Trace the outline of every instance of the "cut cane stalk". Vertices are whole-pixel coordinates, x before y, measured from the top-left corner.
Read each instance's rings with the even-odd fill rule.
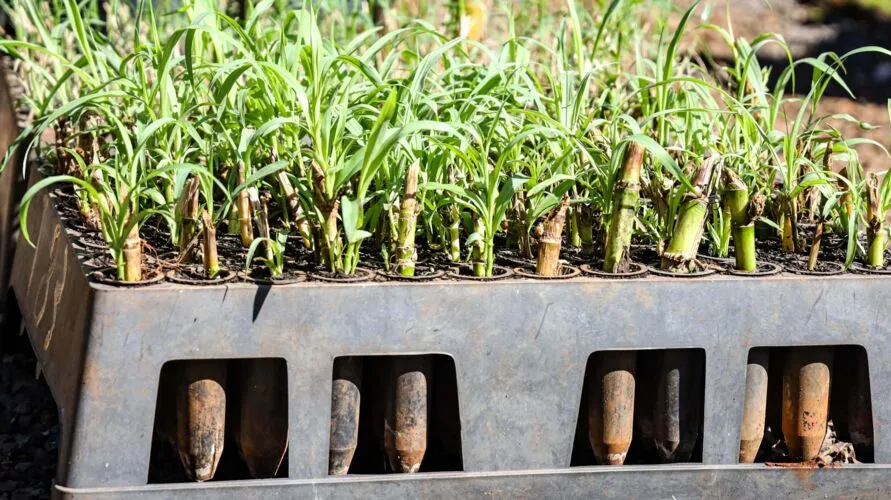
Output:
[[[299,196],[290,181],[287,175],[284,171],[277,172],[277,179],[283,191],[288,207],[289,212],[299,233],[302,237],[304,246],[307,250],[311,249],[311,230],[309,222],[304,213],[300,203]]]
[[[708,210],[708,199],[714,167],[721,158],[716,155],[704,160],[694,176],[693,185],[696,191],[687,193],[679,211],[677,224],[668,246],[662,256],[662,269],[675,272],[691,272],[700,243]]]
[[[268,222],[268,213],[266,197],[261,198],[256,187],[252,187],[247,189],[252,211],[260,237],[264,238],[263,242],[265,253],[265,258],[267,262],[273,262],[275,257],[270,234],[270,228]],[[272,270],[273,278],[282,277],[277,270]]]
[[[203,226],[203,263],[207,279],[214,279],[219,273],[219,263],[217,247],[216,230],[212,220],[206,209],[202,211],[201,218]]]
[[[415,262],[416,258],[415,241],[416,224],[418,211],[418,206],[416,197],[420,167],[417,159],[409,168],[406,177],[405,189],[399,213],[398,234],[398,240],[396,252],[396,273],[405,276],[413,276],[415,272]]]
[[[234,437],[240,454],[253,478],[271,478],[276,476],[283,460],[288,447],[287,378],[284,363],[276,359],[241,360],[235,364],[239,406],[235,420],[232,424]]]
[[[824,223],[821,218],[816,224],[815,229],[815,233],[809,253],[808,268],[809,271],[815,271],[820,251],[820,248],[824,231]]]
[[[569,197],[564,197],[563,201],[548,214],[543,223],[543,234],[539,245],[536,269],[537,274],[543,276],[559,276],[561,267],[559,260],[560,252],[562,244],[562,234],[566,220],[566,214],[569,203]]]
[[[138,225],[134,224],[128,234],[123,246],[123,281],[133,282],[142,280],[142,240],[139,233],[139,229]]]
[[[632,351],[600,352],[595,355],[594,370],[588,395],[588,405],[589,441],[598,464],[623,465],[632,441],[634,420],[636,363],[636,354]]]
[[[630,253],[631,238],[633,233],[636,211],[640,196],[640,174],[645,150],[640,144],[633,142],[627,146],[622,167],[618,174],[616,185],[614,189],[612,212],[606,243],[603,268],[604,272],[615,273],[622,271],[628,264]]]
[[[754,272],[757,268],[755,241],[755,222],[762,214],[765,202],[763,195],[757,194],[750,199],[747,187],[731,169],[724,169],[724,191],[722,197],[725,212],[729,215],[731,230],[735,248],[736,268],[743,271]]]
[[[329,199],[326,193],[326,187],[325,173],[317,163],[312,162],[313,193],[314,201],[321,209],[323,220],[319,239],[320,243],[319,254],[322,263],[328,266],[330,271],[336,272],[341,270],[341,263],[337,256],[339,244],[338,213],[340,205],[339,199]]]
[[[831,348],[823,347],[805,347],[790,350],[787,358],[783,376],[783,403],[782,430],[792,458],[808,461],[817,457],[825,437],[827,425],[833,352]]]
[[[655,431],[655,445],[660,458],[665,462],[686,462],[690,460],[698,437],[701,420],[702,373],[696,366],[692,353],[679,350],[668,350],[660,354],[659,379],[654,417]]]
[[[885,249],[887,245],[887,234],[884,228],[884,223],[885,215],[881,208],[880,185],[878,177],[874,173],[870,173],[867,178],[867,235],[868,245],[867,265],[878,268],[884,267],[885,253]]]
[[[200,180],[196,177],[191,177],[184,186],[177,204],[176,214],[180,231],[178,245],[181,252],[186,252],[197,232],[199,209],[199,194]],[[187,255],[182,258],[188,259]]]
[[[753,349],[750,353],[746,373],[745,395],[740,437],[739,463],[754,463],[763,438],[766,418],[768,387],[769,349]]]
[[[207,481],[213,478],[223,451],[225,435],[226,397],[224,388],[226,383],[227,362],[218,360],[201,360],[184,363],[177,377],[175,394],[176,402],[177,450],[182,463],[189,478],[196,481]]]
[[[391,370],[390,385],[387,389],[387,409],[384,427],[384,443],[391,470],[398,473],[415,473],[419,470],[426,452],[429,417],[428,411],[432,392],[432,377],[433,369],[431,356],[411,356],[409,357],[398,357],[392,361]]]
[[[358,357],[343,357],[335,360],[332,390],[331,424],[329,450],[329,475],[344,475],[348,473],[351,464],[358,444],[363,368],[363,360]]]
[[[254,237],[253,232],[253,228],[251,220],[251,210],[248,189],[244,189],[237,194],[237,201],[238,223],[243,247],[250,247]],[[245,163],[239,160],[237,172],[238,185],[243,185],[246,181]]]
[[[471,244],[471,254],[473,275],[481,277],[486,276],[485,244],[484,243],[484,225],[482,220],[479,216],[474,219],[474,232],[478,236],[475,241]]]

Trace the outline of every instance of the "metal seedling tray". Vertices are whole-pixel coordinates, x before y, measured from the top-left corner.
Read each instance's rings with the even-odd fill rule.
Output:
[[[891,398],[873,398],[875,465],[847,466],[837,469],[787,469],[736,465],[748,351],[755,346],[861,345],[868,353],[872,395],[891,392],[891,351],[885,307],[891,300],[891,279],[857,275],[817,278],[785,275],[763,278],[714,277],[697,280],[650,278],[638,280],[576,279],[562,282],[532,281],[332,284],[308,283],[270,287],[241,283],[204,287],[163,284],[142,288],[118,288],[89,282],[48,195],[34,201],[28,224],[37,247],[23,245],[16,251],[12,283],[35,352],[60,411],[62,427],[57,493],[69,498],[170,497],[241,497],[260,494],[263,498],[475,497],[534,498],[638,495],[642,497],[753,496],[762,497],[843,495],[877,497],[891,496],[891,443],[886,436],[891,420]],[[164,363],[170,360],[252,358],[282,358],[287,361],[290,446],[286,479],[146,486],[159,374]],[[406,354],[439,352],[454,357],[457,377],[464,472],[328,478],[327,473],[332,364],[336,356]],[[705,350],[704,410],[701,465],[594,467],[569,468],[586,364],[590,353],[607,349],[699,348]]]

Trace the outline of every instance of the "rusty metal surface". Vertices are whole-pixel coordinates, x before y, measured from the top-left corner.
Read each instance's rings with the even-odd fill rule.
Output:
[[[783,419],[782,423],[783,433],[789,449],[790,456],[807,460],[816,459],[826,435],[829,405],[830,383],[833,360],[833,349],[826,347],[811,347],[790,350],[785,363],[783,379]]]
[[[739,278],[724,276],[695,281],[660,278],[630,281],[583,278],[559,283],[512,280],[488,283],[371,283],[338,285],[310,283],[272,287],[238,283],[200,288],[169,284],[129,290],[88,283],[51,209],[42,217],[31,218],[39,250],[17,252],[13,284],[38,356],[64,419],[59,483],[73,487],[145,485],[159,375],[163,363],[178,359],[285,358],[288,369],[289,441],[288,475],[292,480],[206,486],[222,496],[261,486],[282,495],[341,487],[327,481],[333,360],[339,356],[443,353],[454,357],[457,375],[463,466],[467,474],[437,482],[427,475],[360,481],[344,478],[344,495],[367,493],[425,494],[437,486],[514,492],[512,484],[528,486],[530,492],[571,483],[600,490],[610,482],[624,488],[659,476],[667,488],[713,483],[758,490],[758,484],[782,484],[789,491],[802,491],[798,471],[737,468],[748,350],[756,346],[815,345],[862,345],[867,350],[872,394],[891,392],[891,328],[884,309],[891,300],[891,280],[870,276]],[[568,468],[586,363],[590,353],[603,350],[704,348],[706,369],[702,430],[703,463],[712,468],[618,468],[540,473],[534,471]],[[825,489],[819,492],[888,491],[891,475],[884,465],[816,472],[809,483]],[[879,464],[891,464],[891,442],[886,438],[891,420],[891,398],[873,399],[875,461]],[[205,491],[141,486],[146,492]],[[485,476],[482,472],[523,471]]]
[[[176,448],[187,475],[195,481],[207,481],[213,479],[223,451],[225,439],[226,409],[226,392],[227,362],[223,360],[205,360],[197,362],[185,363],[178,367],[171,378],[172,387],[164,387],[164,393],[173,395],[176,407]]]
[[[399,473],[415,473],[419,470],[427,449],[427,438],[429,426],[429,417],[428,410],[432,393],[432,381],[433,365],[431,356],[403,356],[388,360],[390,371],[386,389],[386,414],[384,422],[384,444],[391,471]]]
[[[609,465],[623,465],[632,440],[635,396],[636,353],[625,351],[608,351],[594,354],[594,369],[588,401],[589,440],[598,463]]]
[[[448,473],[378,476],[352,476],[340,478],[304,480],[282,480],[146,486],[131,488],[72,489],[57,487],[61,498],[72,500],[101,500],[124,499],[150,500],[176,498],[203,498],[226,499],[261,498],[265,499],[364,500],[374,498],[414,498],[451,500],[457,498],[527,499],[654,498],[793,498],[797,499],[854,498],[864,500],[888,498],[891,490],[888,480],[891,470],[887,467],[847,467],[843,469],[771,469],[755,465],[718,467],[709,466],[672,465],[655,467],[626,466],[620,467],[587,467],[559,470],[489,473]]]

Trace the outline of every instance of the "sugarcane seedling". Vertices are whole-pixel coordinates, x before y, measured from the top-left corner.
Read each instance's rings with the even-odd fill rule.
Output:
[[[588,438],[598,464],[615,465],[623,465],[633,437],[637,357],[634,351],[596,352],[594,359],[594,371],[589,380],[588,407]]]
[[[539,243],[536,267],[536,273],[541,276],[551,277],[560,275],[561,271],[561,266],[559,258],[562,244],[562,235],[566,219],[566,215],[569,204],[569,197],[564,197],[560,204],[551,210],[542,223],[543,233]]]
[[[208,481],[214,477],[225,444],[226,391],[227,362],[223,360],[197,360],[184,363],[178,373],[173,394],[176,401],[177,452],[189,478],[196,481]]]
[[[231,427],[240,455],[248,467],[251,477],[260,479],[276,477],[288,447],[287,375],[285,365],[281,360],[269,358],[237,361],[234,365],[235,371],[234,375],[239,407]]]
[[[613,193],[612,210],[606,241],[603,268],[604,272],[615,273],[626,271],[630,260],[630,247],[641,189],[640,176],[645,150],[643,146],[635,142],[631,142],[626,147],[622,165],[618,173]]]
[[[826,434],[828,416],[831,376],[834,352],[831,347],[803,347],[791,349],[787,357],[783,375],[782,430],[792,458],[807,461],[817,458]]]
[[[417,159],[409,168],[406,175],[405,188],[399,211],[396,256],[396,265],[395,272],[403,276],[414,276],[416,255],[415,242],[416,225],[418,212],[417,192],[420,169],[419,161]]]
[[[867,216],[867,239],[868,243],[867,264],[874,268],[880,268],[884,267],[885,261],[885,250],[887,246],[887,233],[884,227],[885,214],[882,208],[881,192],[879,180],[875,173],[869,173],[866,182]]]
[[[203,236],[203,249],[202,254],[204,270],[207,278],[212,279],[216,277],[219,273],[219,263],[216,234],[216,230],[212,219],[206,209],[202,209],[201,217]]]
[[[689,351],[670,349],[660,353],[659,371],[654,418],[654,437],[656,449],[663,462],[686,462],[691,459],[699,433],[701,421],[703,374],[694,355]]]
[[[718,155],[712,155],[704,160],[695,172],[692,184],[695,191],[689,191],[685,194],[679,210],[677,223],[669,243],[662,257],[661,268],[666,271],[679,272],[691,272],[695,270],[694,265],[708,211],[708,200],[712,183],[712,176],[714,168],[720,159]]]
[[[346,356],[335,359],[332,388],[329,452],[329,464],[328,469],[329,475],[343,475],[347,474],[351,465],[358,443],[363,370],[363,360],[359,357]]]
[[[421,356],[397,356],[391,362],[391,375],[388,379],[386,413],[384,427],[384,444],[391,471],[399,473],[415,473],[419,470],[427,449],[429,422],[429,412],[432,389],[433,364],[431,355]]]
[[[176,210],[176,217],[179,228],[178,246],[181,254],[188,252],[192,241],[197,233],[198,226],[199,204],[199,194],[200,180],[196,177],[191,177],[185,184],[178,200]],[[188,259],[189,255],[182,255],[180,259]]]
[[[735,249],[736,268],[741,271],[752,272],[757,271],[757,265],[755,239],[755,223],[762,214],[766,199],[758,193],[749,198],[748,187],[733,170],[724,168],[723,173],[723,185],[722,202],[725,213],[730,217],[731,231]]]
[[[766,417],[768,390],[769,350],[764,348],[757,348],[750,351],[746,371],[746,377],[745,396],[743,404],[743,416],[741,425],[740,436],[739,463],[754,463],[764,435]]]
[[[243,247],[249,247],[253,241],[254,235],[251,219],[251,206],[247,189],[242,189],[237,195],[237,200],[236,204],[239,229]],[[243,185],[246,181],[246,168],[244,162],[239,160],[237,170],[237,180],[239,185]]]
[[[319,207],[321,219],[317,228],[319,245],[318,246],[318,255],[320,262],[328,266],[330,272],[339,272],[342,268],[342,262],[337,257],[341,243],[339,236],[338,221],[338,214],[340,206],[340,201],[337,197],[331,198],[327,195],[325,173],[314,160],[311,166],[312,170],[313,194],[314,203]]]

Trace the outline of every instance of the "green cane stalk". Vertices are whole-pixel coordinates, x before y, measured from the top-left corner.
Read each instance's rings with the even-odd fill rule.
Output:
[[[711,184],[711,180],[715,165],[719,160],[719,156],[713,156],[704,160],[696,171],[693,184],[695,191],[688,191],[679,211],[677,226],[665,251],[662,256],[661,268],[666,271],[677,272],[693,272],[695,260],[703,232],[708,210],[708,197]]]
[[[413,276],[415,272],[415,260],[416,256],[415,245],[415,238],[418,208],[416,196],[420,169],[419,162],[415,161],[408,170],[406,177],[404,195],[400,206],[396,254],[396,273],[405,276]]]
[[[630,259],[630,248],[638,204],[640,196],[640,176],[645,150],[643,146],[636,142],[630,142],[626,148],[622,166],[618,173],[613,196],[613,206],[607,238],[604,257],[603,270],[610,273],[618,273],[624,269]]]

